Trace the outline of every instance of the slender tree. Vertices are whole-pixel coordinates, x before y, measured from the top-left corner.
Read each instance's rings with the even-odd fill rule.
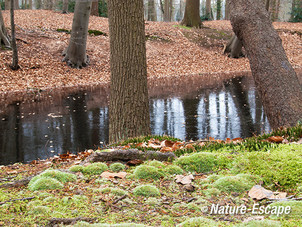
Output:
[[[206,0],[206,20],[212,20],[213,19],[211,7],[211,0]]]
[[[183,25],[189,27],[194,27],[199,28],[202,26],[202,22],[200,16],[200,1],[198,0],[187,0],[186,3],[185,11],[183,20],[181,21],[181,25]]]
[[[216,5],[217,3],[217,18],[215,19],[220,20],[221,18],[221,12],[222,4],[221,0],[217,0]]]
[[[99,4],[98,0],[93,0],[92,2],[91,15],[95,16],[99,16],[98,4]]]
[[[272,128],[275,129],[282,126],[292,126],[296,125],[298,121],[302,119],[302,89],[296,74],[288,60],[282,45],[282,41],[273,27],[268,13],[265,9],[264,3],[260,1],[248,0],[230,0],[231,18],[231,22],[233,30],[238,38],[242,43],[247,53],[249,59],[250,65],[257,89],[261,97],[264,109]]]
[[[63,5],[62,12],[63,14],[67,14],[68,13],[68,9],[69,1],[67,0],[63,0]]]
[[[225,20],[229,20],[230,19],[229,10],[229,0],[226,0],[225,3]]]
[[[9,38],[5,27],[2,13],[2,11],[0,8],[0,45],[6,47],[6,48],[10,48],[11,46]]]
[[[11,67],[13,70],[17,70],[19,68],[18,61],[18,54],[16,42],[15,30],[14,15],[14,4],[15,4],[14,0],[11,0],[10,18],[11,20],[11,37],[12,55],[12,63]]]
[[[153,0],[149,0],[148,3],[148,20],[151,21],[156,21],[157,19],[156,9],[155,5],[155,1]]]
[[[172,4],[172,0],[164,0],[164,21],[166,22],[170,22],[171,20],[171,16]]]
[[[89,62],[89,58],[86,53],[86,46],[88,30],[89,18],[92,3],[91,0],[78,0],[76,2],[74,15],[73,20],[71,35],[68,47],[63,54],[64,58],[63,61],[67,62],[68,65],[74,68],[81,68],[87,66]]]
[[[113,142],[127,138],[150,134],[150,123],[147,81],[146,51],[145,40],[144,16],[143,1],[139,0],[110,0],[108,3],[109,27],[110,37],[110,56],[111,78],[110,92],[109,115],[109,142]]]

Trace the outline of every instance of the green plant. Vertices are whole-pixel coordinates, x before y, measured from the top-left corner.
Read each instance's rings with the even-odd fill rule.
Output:
[[[109,193],[119,196],[127,195],[128,193],[128,192],[118,188],[107,187],[102,189],[101,188],[101,192],[104,194],[109,194]]]
[[[164,168],[165,166],[162,162],[155,160],[151,160],[153,161],[149,161],[148,163],[145,163],[150,166],[153,166],[157,168]]]
[[[282,226],[280,222],[271,220],[263,219],[265,220],[252,220],[245,223],[242,223],[238,225],[235,226],[237,227],[260,227],[258,226],[265,227],[280,227]]]
[[[114,172],[119,172],[125,169],[126,167],[124,164],[120,163],[114,163],[109,166],[110,170],[112,170]]]
[[[285,209],[286,207],[290,207],[290,211],[289,214],[286,214],[284,213],[278,216],[274,214],[270,215],[270,218],[283,220],[284,219],[297,219],[301,218],[302,210],[302,202],[300,201],[281,201],[279,202],[271,203],[270,206],[274,207],[274,206],[278,207],[282,207]]]
[[[160,192],[159,191],[155,186],[151,185],[141,185],[134,188],[133,193],[134,195],[138,196],[151,197],[155,197],[160,196]]]
[[[184,170],[178,166],[171,164],[173,165],[169,165],[165,167],[163,171],[168,174],[170,175],[177,174],[175,175],[183,174],[184,172]]]
[[[156,168],[157,167],[145,165],[139,165],[141,166],[137,166],[134,171],[134,176],[138,179],[144,179],[149,180],[151,179],[156,180],[163,176],[163,173]]]
[[[191,218],[186,220],[178,225],[176,226],[179,227],[215,227],[219,225],[220,224],[215,221],[207,218],[201,217],[197,217],[195,218]]]
[[[71,166],[69,169],[69,171],[74,172],[82,172],[82,171],[84,167],[80,165],[73,165],[75,166]]]
[[[64,172],[56,170],[55,170],[50,169],[46,170],[37,176],[42,177],[50,177],[56,179],[60,182],[63,183],[76,181],[77,178],[76,175],[69,173]],[[32,181],[34,179],[33,177]]]

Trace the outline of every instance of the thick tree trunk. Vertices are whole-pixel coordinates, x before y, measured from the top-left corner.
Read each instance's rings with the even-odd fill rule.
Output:
[[[296,125],[298,121],[302,119],[302,92],[300,83],[294,70],[288,60],[282,45],[282,41],[273,27],[269,17],[268,13],[265,9],[264,3],[251,0],[230,0],[231,18],[231,22],[235,33],[239,39],[243,44],[250,62],[250,65],[257,89],[261,97],[265,112],[272,128],[275,129],[282,126],[292,126]]]
[[[157,17],[155,5],[155,1],[153,0],[149,0],[148,3],[148,21],[156,21],[157,19]]]
[[[146,55],[143,1],[139,0],[110,0],[108,3],[110,42],[110,56],[111,78],[110,94],[109,115],[109,141],[110,143],[132,137],[150,134],[150,125],[149,106],[147,84],[147,76]]]
[[[12,38],[11,42],[12,46],[12,53],[13,51],[12,58],[12,63],[11,67],[13,70],[17,70],[19,68],[18,61],[18,55],[16,41],[15,31],[14,14],[14,4],[15,4],[14,0],[11,0],[10,18],[11,20],[11,34]]]
[[[181,25],[183,25],[189,27],[193,27],[200,28],[202,25],[202,20],[201,22],[199,7],[200,9],[200,1],[198,0],[187,0],[186,2],[186,6],[183,20],[181,21]]]
[[[206,20],[212,20],[213,19],[211,9],[211,0],[206,0]]]
[[[0,45],[6,47],[6,48],[10,48],[11,46],[9,38],[7,34],[7,33],[4,23],[2,12],[1,8],[0,10]]]
[[[75,9],[72,27],[71,35],[69,43],[67,50],[63,53],[64,57],[63,61],[67,62],[68,65],[74,68],[81,68],[87,66],[89,62],[89,59],[86,53],[86,46],[88,30],[89,18],[92,3],[91,0],[83,0],[81,1],[76,1]]]
[[[63,0],[63,5],[62,12],[63,14],[67,14],[68,13],[68,9],[69,1],[67,0]]]
[[[166,22],[170,22],[171,20],[171,1],[173,0],[165,0],[164,3],[164,21]]]
[[[242,51],[242,44],[239,39],[238,39],[236,35],[233,35],[229,42],[225,45],[223,52],[224,54],[228,54],[228,57],[233,58],[239,58],[244,56],[243,52]]]
[[[98,5],[98,0],[93,0],[92,2],[91,15],[95,16],[99,16]]]

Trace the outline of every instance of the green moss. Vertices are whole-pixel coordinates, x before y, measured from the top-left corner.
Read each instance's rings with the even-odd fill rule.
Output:
[[[161,200],[153,197],[148,198],[145,202],[147,204],[153,206],[159,206],[161,204]]]
[[[179,227],[214,227],[219,226],[219,222],[218,224],[216,221],[202,217],[198,217],[194,218],[191,218],[183,222],[176,226]]]
[[[176,160],[175,163],[176,164],[186,171],[190,172],[194,172],[203,173],[209,172],[215,169],[221,168],[225,168],[231,161],[228,157],[222,154],[215,154],[207,152],[202,152],[194,154],[187,156],[183,156]]]
[[[82,171],[84,167],[80,165],[73,165],[75,166],[71,166],[69,169],[69,171],[74,172],[82,172]]]
[[[237,157],[234,161],[232,171],[234,173],[252,173],[261,176],[266,186],[273,185],[277,184],[287,189],[296,189],[296,185],[302,183],[302,168],[300,168],[302,163],[302,145],[292,144],[282,144],[277,147],[269,152],[255,152],[240,154]]]
[[[215,188],[210,188],[208,189],[207,189],[203,191],[207,198],[216,197],[221,194],[221,191],[219,189]]]
[[[29,212],[30,214],[39,215],[44,215],[50,213],[50,209],[48,207],[44,206],[35,206],[37,207],[33,207]]]
[[[109,194],[109,193],[113,194],[117,196],[121,196],[129,194],[128,193],[128,192],[124,190],[117,188],[108,187],[101,189],[101,193],[105,194]]]
[[[160,192],[159,191],[155,186],[151,185],[142,185],[137,187],[133,190],[133,194],[137,196],[151,197],[155,197],[160,196]]]
[[[139,165],[141,166],[137,166],[134,171],[134,174],[137,179],[141,179],[152,180],[150,179],[156,180],[163,176],[163,173],[156,168],[157,167],[145,165]]]
[[[50,177],[58,180],[59,182],[64,183],[68,182],[72,182],[76,181],[77,178],[76,175],[69,173],[64,172],[56,170],[55,170],[50,169],[43,172],[38,176],[43,177]]]
[[[235,226],[237,227],[260,227],[258,226],[265,227],[281,227],[281,223],[277,221],[275,221],[264,219],[266,220],[254,220],[244,223],[242,223],[238,225]]]
[[[281,202],[276,202],[269,205],[271,206],[284,207],[284,208],[288,206],[290,207],[290,213],[288,214],[284,214],[284,213],[278,216],[274,214],[271,215],[270,218],[275,219],[300,219],[302,214],[302,202],[300,201],[279,201]]]
[[[250,189],[261,179],[258,177],[253,176],[246,174],[238,174],[240,175],[232,176],[228,176],[222,177],[215,181],[212,186],[220,190],[220,191],[229,193],[234,192],[241,193]]]
[[[74,225],[76,227],[142,227],[146,226],[142,224],[128,223],[112,224],[100,223],[96,223],[92,224],[85,222],[81,221]]]
[[[59,189],[63,188],[63,184],[57,180],[53,178],[49,177],[38,177],[40,178],[36,178],[33,182],[29,182],[28,187],[28,188],[30,191],[43,190],[50,190]]]
[[[101,31],[97,30],[88,30],[89,35],[100,36],[100,35],[107,36],[107,34]]]
[[[119,172],[125,169],[126,167],[124,164],[120,163],[114,163],[109,166],[110,170],[112,170],[114,172]]]
[[[178,166],[174,165],[169,165],[165,167],[163,171],[168,174],[170,175],[177,174],[175,175],[182,174],[184,173],[184,170]]]
[[[88,175],[99,175],[101,174],[108,169],[107,165],[105,163],[97,162],[92,164],[91,164],[83,168],[82,173]]]
[[[72,32],[70,30],[58,28],[58,29],[55,30],[58,32],[63,32],[69,34]]]
[[[162,162],[155,160],[153,160],[147,163],[146,164],[150,166],[153,166],[157,168],[164,168],[165,166]]]

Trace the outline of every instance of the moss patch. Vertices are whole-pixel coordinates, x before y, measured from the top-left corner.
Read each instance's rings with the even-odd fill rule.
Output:
[[[151,197],[155,197],[160,196],[160,192],[159,191],[155,186],[151,185],[142,185],[137,187],[133,190],[133,194],[138,196]]]
[[[108,169],[108,167],[105,163],[97,162],[95,163],[93,163],[83,168],[81,172],[84,174],[89,175],[99,175],[101,174]]]
[[[119,172],[125,169],[126,167],[124,164],[120,163],[114,163],[109,166],[110,170],[112,170],[114,172]]]
[[[156,180],[163,176],[163,173],[156,168],[157,167],[145,165],[139,165],[141,166],[137,166],[134,171],[134,175],[137,179],[141,179],[152,180],[150,179]]]
[[[53,178],[47,177],[39,177],[41,178],[36,178],[34,181],[29,183],[28,188],[30,191],[45,190],[50,190],[59,189],[63,188],[63,184],[57,180]]]
[[[191,218],[183,222],[176,226],[179,227],[215,227],[219,225],[219,223],[213,220],[202,217],[198,217],[194,218]]]
[[[266,220],[253,220],[246,223],[242,223],[238,225],[235,226],[238,227],[260,227],[258,226],[265,227],[280,227],[282,226],[280,222],[271,220],[264,219]]]

